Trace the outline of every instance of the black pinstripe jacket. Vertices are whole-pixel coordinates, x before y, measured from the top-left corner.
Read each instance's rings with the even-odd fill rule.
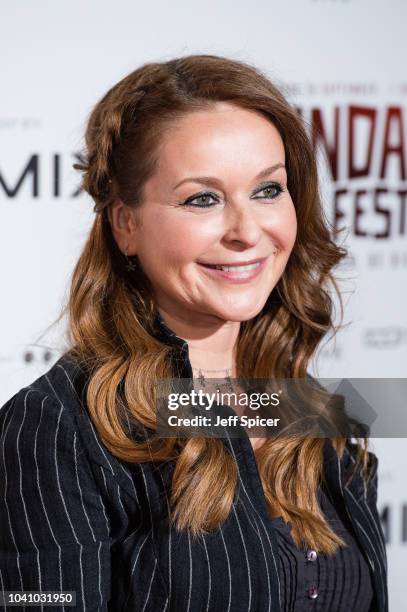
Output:
[[[239,492],[228,520],[216,531],[195,542],[187,533],[177,533],[168,527],[168,493],[173,469],[173,464],[132,464],[119,461],[102,444],[88,415],[84,401],[85,373],[65,354],[46,373],[11,397],[0,411],[0,591],[76,591],[76,610],[117,610],[137,612],[250,612],[277,612],[281,611],[277,536],[270,518],[250,440],[226,437],[224,442],[235,457],[239,468]],[[349,442],[343,459],[339,460],[328,439],[324,452],[324,470],[333,498],[344,504],[370,568],[374,591],[371,612],[388,612],[386,550],[377,509],[377,457],[370,453],[376,472],[366,491],[361,476],[355,475],[349,486],[345,486],[346,476],[353,463],[355,446]],[[158,337],[177,346],[183,378],[192,378],[187,343],[170,331],[158,316]],[[51,609],[70,610],[62,604]]]

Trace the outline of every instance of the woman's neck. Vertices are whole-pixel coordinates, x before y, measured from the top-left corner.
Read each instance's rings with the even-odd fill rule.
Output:
[[[232,370],[231,375],[234,376],[235,362],[235,348],[240,328],[240,322],[225,321],[212,317],[197,314],[195,318],[186,316],[182,318],[167,312],[159,307],[159,312],[167,326],[178,336],[187,341],[189,350],[189,357],[192,367],[209,373],[213,373],[215,377],[221,377],[224,370]],[[220,375],[216,376],[215,371],[219,371]]]

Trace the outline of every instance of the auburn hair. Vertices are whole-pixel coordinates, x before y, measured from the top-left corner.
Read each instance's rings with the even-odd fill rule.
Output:
[[[339,297],[342,323],[343,311],[341,295],[331,270],[348,254],[346,250],[336,244],[321,204],[315,154],[304,120],[276,85],[260,70],[243,62],[213,55],[189,55],[162,62],[146,63],[115,84],[92,109],[87,124],[84,149],[74,167],[82,172],[82,188],[94,201],[95,219],[72,275],[69,298],[63,312],[68,316],[68,352],[86,367],[89,375],[86,396],[88,411],[102,441],[112,454],[126,462],[176,461],[170,495],[171,523],[176,529],[188,529],[192,535],[199,536],[217,528],[229,516],[237,487],[238,471],[235,459],[220,439],[201,437],[187,439],[154,437],[138,440],[130,434],[126,422],[154,429],[156,425],[156,389],[160,379],[179,375],[175,365],[174,348],[154,337],[153,323],[156,310],[149,281],[140,267],[130,273],[126,270],[124,257],[114,239],[107,212],[110,205],[119,197],[125,205],[136,208],[143,200],[143,185],[155,170],[161,137],[174,121],[196,110],[209,109],[220,100],[260,113],[277,128],[285,146],[288,188],[295,207],[298,223],[296,241],[284,272],[263,309],[255,318],[241,323],[236,352],[237,378],[306,378],[308,365],[321,340],[329,331],[338,331],[333,322],[334,303],[330,295],[331,284]],[[254,452],[270,513],[293,523],[292,534],[297,545],[304,544],[321,552],[332,553],[345,543],[328,525],[318,504],[317,488],[322,476],[324,438],[276,436],[267,440]],[[357,467],[368,468],[367,437],[357,439]],[[342,456],[348,438],[336,437],[331,439],[338,456]]]

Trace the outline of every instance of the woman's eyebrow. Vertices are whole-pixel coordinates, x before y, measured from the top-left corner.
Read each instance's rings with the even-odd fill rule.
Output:
[[[183,179],[175,185],[174,190],[178,188],[181,185],[186,182],[195,182],[209,185],[213,186],[218,187],[222,185],[222,180],[215,177],[205,176],[199,177],[187,177]],[[278,163],[264,169],[258,174],[254,178],[254,180],[258,180],[267,176],[273,173],[280,168],[285,168],[285,165],[282,163]]]

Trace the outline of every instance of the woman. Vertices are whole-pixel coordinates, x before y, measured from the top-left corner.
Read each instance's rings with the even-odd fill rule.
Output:
[[[189,611],[387,610],[386,552],[377,509],[377,458],[361,443],[346,438],[284,437],[260,438],[154,437],[156,388],[161,379],[170,377],[204,381],[208,378],[303,378],[320,341],[333,326],[328,284],[334,281],[332,270],[347,253],[333,242],[318,195],[316,162],[302,120],[277,88],[258,70],[241,62],[210,55],[195,55],[141,66],[110,89],[92,111],[86,131],[86,150],[81,165],[84,190],[94,198],[96,218],[73,275],[69,303],[69,348],[45,375],[15,394],[0,411],[2,460],[0,513],[2,529],[0,537],[1,577],[3,590],[76,591],[76,606],[82,610]]]

